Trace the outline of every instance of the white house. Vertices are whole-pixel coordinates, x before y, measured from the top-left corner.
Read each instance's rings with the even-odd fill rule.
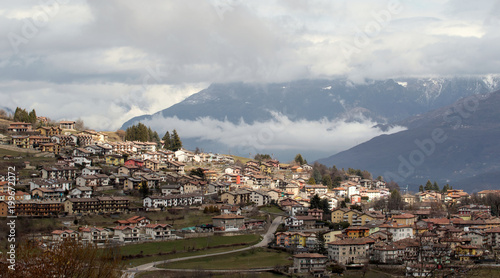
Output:
[[[70,194],[70,198],[91,198],[92,194],[92,189],[89,187],[83,186],[79,186],[81,187],[77,187],[70,191],[69,196]]]
[[[166,224],[149,224],[145,226],[145,230],[146,236],[150,236],[152,240],[163,240],[174,239],[175,235],[171,233],[171,227],[173,226]]]
[[[109,240],[112,233],[111,230],[104,228],[91,227],[87,227],[80,230],[80,238],[85,242],[87,242],[97,244],[103,244],[107,242]]]
[[[114,234],[113,239],[122,242],[136,242],[140,240],[140,229],[136,227],[128,226],[118,226],[114,228]]]
[[[358,188],[359,187],[355,186],[352,185],[347,187],[347,197],[349,198],[353,195],[359,195],[360,193]]]
[[[379,226],[379,227],[381,231],[385,230],[393,234],[393,241],[398,241],[402,239],[409,238],[413,238],[413,229],[411,225],[402,225],[395,222],[390,222],[392,223],[387,223]]]
[[[82,171],[82,175],[84,176],[91,175],[95,175],[100,173],[102,169],[100,167],[96,167],[88,166],[89,167],[85,167]]]
[[[261,206],[269,204],[271,200],[270,196],[265,192],[256,190],[252,191],[251,190],[250,201],[254,203],[258,206]]]
[[[81,156],[77,156],[73,157],[74,164],[79,164],[85,166],[91,166],[92,162],[89,158]]]
[[[146,208],[174,207],[179,206],[186,206],[197,205],[202,204],[203,200],[203,196],[194,194],[172,194],[165,196],[149,196],[143,199],[143,206]]]

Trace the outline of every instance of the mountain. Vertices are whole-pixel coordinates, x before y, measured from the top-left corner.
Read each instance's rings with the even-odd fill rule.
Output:
[[[293,121],[303,119],[313,121],[324,119],[335,119],[356,120],[361,117],[370,118],[379,123],[389,123],[447,105],[465,96],[488,93],[499,87],[500,83],[500,78],[490,76],[482,78],[435,78],[425,79],[403,78],[395,80],[369,81],[365,84],[354,84],[346,79],[326,80],[302,80],[291,82],[266,84],[244,83],[214,84],[179,103],[152,115],[144,115],[133,118],[123,124],[122,130],[141,121],[149,120],[156,116],[171,117],[188,120],[195,120],[205,116],[222,121],[226,120],[238,124],[242,119],[247,123],[251,124],[257,121],[265,121],[273,118],[273,112],[281,113]]]
[[[455,188],[463,188],[470,192],[478,191],[484,189],[498,188],[500,175],[500,145],[498,141],[500,137],[500,90],[486,95],[473,95],[459,100],[451,105],[420,115],[415,116],[396,123],[409,129],[389,135],[379,136],[350,149],[317,161],[323,164],[330,166],[359,168],[368,170],[376,175],[382,175],[387,180],[393,180],[402,185],[408,184],[412,186],[423,184],[428,180],[437,181],[440,186],[448,183]]]
[[[141,121],[162,135],[168,130],[177,129],[186,148],[191,149],[199,148],[208,151],[233,154],[246,157],[261,153],[273,154],[282,161],[290,161],[299,152],[310,161],[345,150],[381,134],[395,132],[390,129],[393,124],[406,118],[424,113],[451,104],[461,98],[476,94],[484,94],[500,87],[500,77],[489,76],[478,78],[404,78],[385,80],[369,80],[362,84],[355,84],[346,79],[324,80],[300,80],[291,82],[266,84],[244,83],[213,84],[203,90],[168,108],[154,114],[136,117],[123,124],[122,130]],[[279,123],[274,125],[276,118]]]

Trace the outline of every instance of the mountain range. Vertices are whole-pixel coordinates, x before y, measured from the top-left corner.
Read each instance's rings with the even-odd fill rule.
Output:
[[[369,80],[362,84],[355,84],[346,79],[324,80],[300,80],[291,82],[267,84],[245,83],[212,84],[207,88],[168,108],[151,115],[143,115],[132,119],[123,124],[122,129],[139,122],[147,122],[153,119],[164,119],[175,118],[185,120],[192,124],[203,118],[232,123],[237,126],[243,123],[250,124],[272,120],[277,114],[286,116],[292,122],[306,120],[312,123],[324,120],[334,120],[342,122],[355,122],[370,119],[378,129],[387,130],[396,126],[404,126],[406,130],[391,134],[380,135],[358,145],[318,161],[328,166],[360,168],[410,186],[422,185],[429,179],[442,185],[446,183],[463,187],[481,182],[478,188],[492,188],[500,174],[500,163],[497,158],[500,151],[496,146],[499,133],[500,114],[495,108],[500,104],[499,93],[487,94],[500,88],[500,77],[487,76],[463,78],[404,78],[384,80]],[[201,134],[182,138],[185,146],[193,149],[198,146],[206,150],[227,153],[227,149],[233,149],[233,154],[245,156],[250,154],[234,152],[235,147],[229,147],[223,142],[207,139]],[[332,155],[323,151],[307,151],[307,145],[301,150],[281,148],[267,149],[265,153],[273,153],[283,161],[289,161],[299,152],[310,160]]]
[[[173,117],[189,120],[196,120],[203,117],[209,117],[213,119],[222,121],[227,120],[233,123],[239,123],[242,119],[247,123],[251,124],[257,121],[265,121],[273,118],[273,112],[280,113],[293,120],[304,119],[314,121],[322,119],[338,119],[355,120],[361,116],[372,119],[379,123],[392,123],[411,116],[429,111],[452,103],[460,98],[474,94],[484,94],[492,91],[500,86],[500,78],[491,76],[479,78],[429,78],[425,79],[403,78],[395,80],[369,81],[363,84],[355,84],[346,79],[324,80],[301,80],[292,82],[267,84],[245,83],[212,84],[207,88],[187,98],[183,101],[152,115],[144,115],[135,117],[124,123],[121,129],[125,129],[133,124],[150,119],[156,116]]]
[[[455,187],[465,189],[469,192],[474,192],[483,189],[499,188],[500,168],[500,145],[498,141],[500,137],[500,90],[492,93],[481,95],[474,95],[461,99],[453,104],[436,110],[395,123],[407,127],[407,130],[392,134],[379,136],[345,151],[336,154],[327,158],[318,160],[321,164],[365,169],[383,176],[387,180],[393,180],[401,184],[413,186],[424,184],[427,180],[436,181],[442,186],[447,183]]]

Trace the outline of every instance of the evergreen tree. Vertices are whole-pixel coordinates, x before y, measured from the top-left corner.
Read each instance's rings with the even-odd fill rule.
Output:
[[[172,146],[171,150],[175,152],[176,151],[182,148],[182,142],[176,130],[174,128],[172,136],[172,143],[171,141]]]
[[[144,182],[141,182],[140,193],[141,193],[143,198],[146,198],[147,197],[149,193],[149,189],[146,181],[142,181]]]
[[[435,181],[433,185],[432,190],[433,190],[437,192],[441,190],[440,189],[436,181]]]
[[[27,111],[26,110],[19,107],[16,107],[16,109],[14,115],[13,120],[17,122],[21,122],[30,123],[30,117]],[[35,121],[36,119],[36,113],[35,115]]]
[[[316,167],[313,171],[313,173],[312,177],[314,178],[315,182],[315,184],[317,184],[321,183],[322,179],[322,178],[321,174],[317,168]]]
[[[313,209],[317,208],[321,209],[322,207],[321,200],[317,194],[316,194],[311,198],[310,203],[310,208]]]
[[[310,177],[307,183],[311,185],[316,184],[316,182],[314,178],[315,177]]]
[[[36,113],[34,108],[28,115],[28,122],[33,123],[31,124],[35,125],[37,121],[37,118]]]
[[[323,210],[324,214],[328,214],[330,213],[330,209],[328,200],[325,198],[323,199],[321,199],[321,209]]]
[[[433,188],[433,186],[430,180],[428,180],[424,188],[426,191],[434,189]]]
[[[153,130],[149,127],[148,128],[148,140],[146,140],[151,142],[155,139],[152,138],[154,138],[154,134]]]
[[[322,179],[322,184],[326,186],[330,189],[332,188],[333,184],[332,180],[329,174],[325,174]]]
[[[294,160],[298,165],[302,165],[304,164],[304,160],[300,153],[295,156]]]
[[[169,131],[166,131],[166,132],[162,139],[164,142],[164,148],[168,150],[172,149],[171,148],[171,137]]]
[[[142,142],[146,142],[149,141],[149,134],[148,127],[147,127],[143,124],[142,123],[138,123],[137,129],[137,133],[136,137],[138,141]]]
[[[388,204],[388,209],[391,210],[400,210],[404,208],[404,202],[399,191],[398,190],[395,190],[391,191],[391,196],[389,197]]]
[[[419,188],[419,192],[423,192],[424,190],[424,189],[423,185],[420,185]]]

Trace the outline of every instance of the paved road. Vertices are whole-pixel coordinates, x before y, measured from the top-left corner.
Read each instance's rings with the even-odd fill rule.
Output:
[[[281,215],[272,222],[268,230],[264,235],[262,241],[253,246],[247,247],[240,249],[210,254],[192,256],[188,257],[178,258],[154,262],[127,269],[122,277],[126,277],[129,278],[134,277],[136,273],[147,271],[158,270],[162,269],[154,267],[159,264],[169,263],[174,262],[207,257],[227,254],[249,250],[253,248],[260,247],[266,247],[271,240],[272,240],[273,236],[282,220]]]

